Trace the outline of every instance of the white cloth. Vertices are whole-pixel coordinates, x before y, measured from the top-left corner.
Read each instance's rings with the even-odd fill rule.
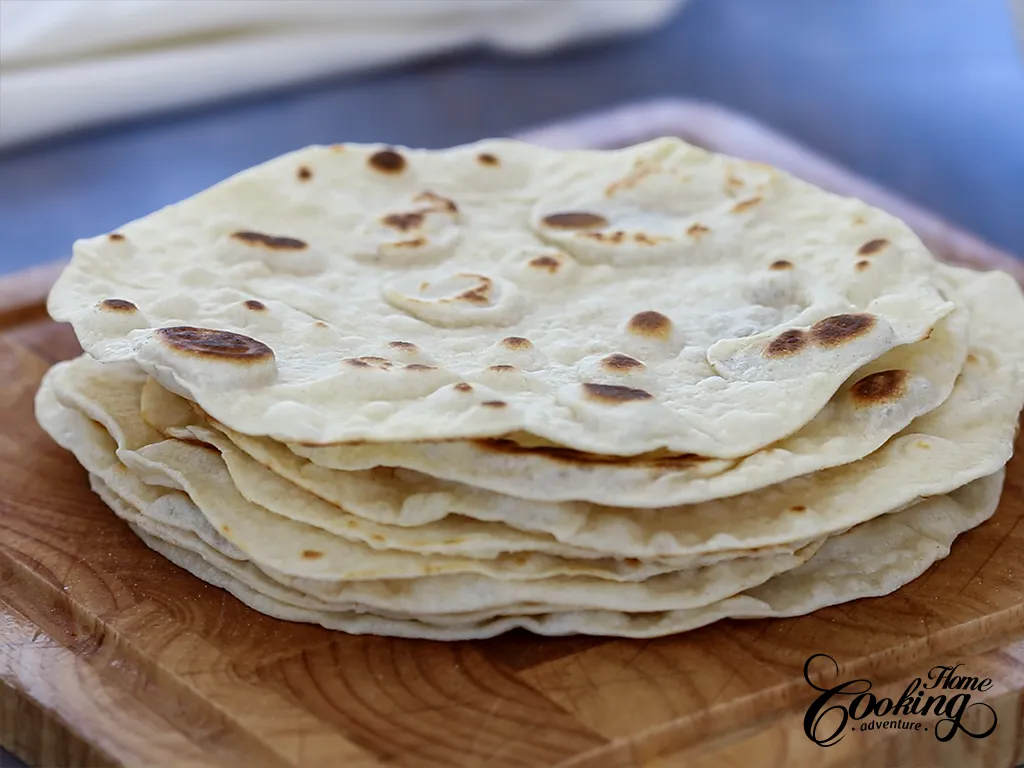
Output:
[[[643,30],[661,24],[684,0],[0,0],[0,145],[158,109],[198,103],[261,88],[279,86],[323,74],[351,71],[475,44],[518,53],[539,53],[572,41]]]

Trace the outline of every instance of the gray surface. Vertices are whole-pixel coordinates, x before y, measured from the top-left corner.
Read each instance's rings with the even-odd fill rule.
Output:
[[[753,115],[862,173],[883,182],[1013,252],[1024,254],[1024,81],[1006,0],[695,0],[666,29],[644,37],[569,52],[538,60],[510,60],[484,54],[459,55],[368,76],[329,79],[299,88],[8,150],[0,155],[0,273],[62,256],[75,238],[101,233],[196,191],[244,167],[309,143],[374,140],[436,147],[503,133],[588,110],[652,96],[685,95],[715,100]]]

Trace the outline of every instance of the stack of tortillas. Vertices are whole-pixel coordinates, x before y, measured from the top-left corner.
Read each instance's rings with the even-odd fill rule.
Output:
[[[554,151],[503,140],[436,152],[349,145],[309,148],[266,163],[112,233],[80,242],[49,300],[52,316],[72,324],[87,354],[52,369],[40,389],[36,408],[43,427],[87,468],[93,489],[153,550],[266,614],[352,632],[448,639],[486,637],[519,626],[543,634],[585,633],[645,637],[683,631],[726,617],[789,616],[899,588],[947,554],[955,537],[990,517],[997,505],[1024,397],[1024,297],[1010,276],[940,266],[905,224],[856,200],[836,197],[766,166],[734,160],[668,139],[614,151]]]

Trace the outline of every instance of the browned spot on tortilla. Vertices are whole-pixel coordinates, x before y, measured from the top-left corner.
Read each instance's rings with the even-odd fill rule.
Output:
[[[396,242],[392,244],[394,247],[411,248],[426,246],[427,240],[423,237],[417,237],[417,238],[406,240]]]
[[[524,454],[549,458],[553,460],[575,464],[628,464],[632,466],[642,464],[654,470],[662,469],[669,470],[708,460],[708,458],[693,454],[671,454],[663,455],[659,452],[653,452],[640,457],[621,457],[599,454],[588,453],[568,448],[549,446],[526,447],[508,438],[484,438],[472,441],[481,449],[497,453],[514,454]]]
[[[806,506],[802,505],[795,505],[790,508],[790,511],[795,512],[803,512],[807,510]]]
[[[687,234],[698,241],[705,235],[711,231],[710,228],[702,224],[696,223],[687,228]]]
[[[231,529],[229,525],[226,524],[221,526],[221,529],[223,533],[228,534],[230,533]]]
[[[600,232],[588,232],[583,234],[583,236],[601,242],[607,242],[615,244],[621,243],[625,238],[625,232],[621,230],[618,230],[610,233]]]
[[[458,213],[458,207],[455,202],[449,199],[428,190],[426,190],[415,196],[414,201],[419,202],[428,202],[432,204],[427,210],[434,211],[442,211],[450,213]]]
[[[741,187],[745,185],[743,181],[734,175],[735,174],[730,173],[726,179],[726,186],[729,188],[734,188]]]
[[[124,235],[120,233],[114,233],[108,234],[108,240],[118,242],[123,241],[126,239]]]
[[[117,312],[132,313],[137,311],[137,306],[133,303],[123,299],[112,298],[103,300],[99,304],[99,308],[103,310]]]
[[[435,370],[438,368],[435,366],[416,363],[405,365],[405,370],[420,371]]]
[[[642,232],[634,234],[634,241],[639,244],[646,245],[655,245],[661,242],[667,242],[669,238],[654,236],[650,236]]]
[[[469,383],[465,382],[460,382],[454,385],[454,389],[461,392],[468,392],[472,391],[472,387]]]
[[[924,440],[919,439],[915,443],[916,447],[923,449],[931,449],[931,444]]]
[[[866,376],[858,381],[850,390],[851,396],[858,405],[873,405],[890,402],[897,400],[905,393],[909,374],[906,370],[886,370]]]
[[[515,350],[523,350],[533,348],[532,342],[523,337],[511,336],[502,339],[501,344],[507,348]]]
[[[866,221],[863,216],[859,215],[855,215],[852,220],[852,223],[856,225],[862,225],[866,223]]]
[[[932,334],[934,330],[934,327],[930,327],[923,333],[919,340],[921,341],[925,341],[931,338]]]
[[[481,403],[482,406],[494,408],[503,408],[507,406],[506,402],[498,400],[492,401],[485,401]]]
[[[244,302],[244,306],[249,309],[255,311],[261,311],[266,310],[266,306],[261,301],[251,299]]]
[[[388,369],[393,367],[393,362],[385,358],[373,356],[363,356],[355,358],[347,358],[342,361],[346,364],[355,367],[374,367],[380,369]]]
[[[643,363],[627,355],[619,353],[614,353],[603,358],[600,365],[607,370],[615,372],[622,372],[644,368]]]
[[[318,320],[316,321],[315,321],[314,325],[319,328],[324,328],[328,327],[327,323],[326,323],[322,321]]]
[[[874,239],[867,242],[858,249],[858,254],[863,255],[873,255],[878,253],[885,249],[889,245],[889,241],[885,239]]]
[[[480,275],[465,275],[463,276],[476,278],[480,280],[480,284],[458,295],[457,298],[471,303],[485,305],[491,303],[491,291],[493,286],[493,282],[490,278]]]
[[[396,243],[390,244],[396,248],[421,248],[427,244],[427,238],[414,238],[411,240],[400,240]]]
[[[424,219],[424,214],[419,212],[409,212],[407,213],[397,213],[389,214],[382,218],[381,222],[387,226],[392,227],[401,231],[405,231],[422,226]]]
[[[788,270],[793,268],[794,266],[790,261],[786,260],[777,260],[771,264],[769,268],[772,270]]]
[[[232,234],[232,238],[248,245],[262,247],[272,250],[302,250],[307,248],[308,244],[301,240],[292,237],[270,235],[251,231],[239,231]]]
[[[770,342],[765,349],[763,354],[767,357],[783,357],[795,354],[802,350],[808,343],[807,337],[804,331],[797,329],[791,329],[781,333]]]
[[[569,211],[546,215],[541,222],[546,226],[559,229],[590,229],[607,226],[609,222],[602,215],[581,211]]]
[[[627,402],[653,399],[652,395],[644,390],[616,385],[610,385],[587,382],[582,385],[585,396],[594,401],[612,404],[619,404]]]
[[[855,265],[856,271],[865,271],[871,266],[871,262],[867,260],[859,260]]]
[[[410,342],[402,341],[391,341],[388,346],[392,348],[411,353],[419,350],[416,345]]]
[[[819,321],[812,326],[810,330],[811,335],[816,343],[823,346],[837,346],[847,342],[870,331],[875,325],[877,321],[873,315],[863,313],[861,314],[842,314],[829,317]]]
[[[617,229],[612,232],[584,232],[583,237],[595,240],[599,243],[622,243],[626,238],[626,233],[621,229]]]
[[[336,153],[340,153],[346,151],[346,146],[343,144],[334,144],[329,146],[330,151]]]
[[[227,331],[187,326],[176,326],[158,329],[155,334],[167,346],[181,353],[230,361],[245,365],[273,359],[274,353],[266,344],[245,335]]]
[[[640,158],[636,161],[632,169],[624,176],[608,185],[605,190],[605,196],[611,198],[622,191],[634,188],[646,178],[657,171],[657,165],[649,159]]]
[[[381,542],[385,541],[385,539],[382,535],[378,534],[373,534],[372,536],[371,534],[371,539],[375,541]]]
[[[497,166],[500,162],[496,156],[490,153],[481,153],[477,155],[477,159],[480,164],[488,166]]]
[[[543,269],[553,274],[557,272],[561,265],[560,261],[554,257],[547,255],[536,257],[528,262],[529,266],[539,269]]]
[[[762,202],[762,199],[759,195],[754,197],[737,203],[731,209],[733,213],[743,213],[753,208]]]
[[[303,550],[301,554],[303,559],[318,559],[323,557],[324,553],[316,550]]]
[[[515,366],[511,365],[503,364],[495,365],[489,366],[488,370],[496,372],[513,372],[517,370]]]
[[[974,353],[969,353],[966,358],[967,363],[977,363],[979,359],[978,358]]]
[[[301,165],[297,170],[296,174],[299,180],[303,181],[307,181],[312,178],[313,174],[312,170],[306,165]]]
[[[392,149],[387,149],[376,152],[368,158],[368,165],[378,171],[386,173],[399,173],[406,167],[406,159],[399,153]]]
[[[633,334],[644,337],[666,340],[671,336],[672,322],[668,317],[656,311],[649,310],[640,312],[631,317],[627,325],[627,330]]]

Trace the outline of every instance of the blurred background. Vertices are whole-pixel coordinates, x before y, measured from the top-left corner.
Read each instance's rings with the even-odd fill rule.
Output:
[[[1024,254],[1024,71],[1014,9],[1024,18],[1017,0],[247,0],[0,0],[0,274],[66,256],[74,239],[97,234],[191,194],[250,165],[308,144],[363,140],[435,148],[519,131],[580,114],[657,96],[705,99],[739,110],[1018,255]]]

